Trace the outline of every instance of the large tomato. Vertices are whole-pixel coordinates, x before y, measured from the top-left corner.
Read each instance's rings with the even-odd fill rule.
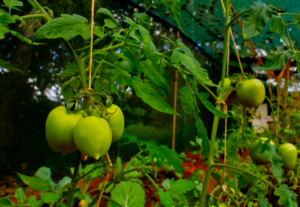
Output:
[[[224,81],[224,85],[222,97],[222,101],[225,98],[230,91],[232,87],[231,84],[231,80],[229,78],[225,78]],[[236,91],[234,88],[228,97],[227,96],[226,102],[225,100],[227,106],[234,105],[232,104],[236,103],[237,99]],[[217,89],[217,93],[218,97],[221,92],[221,90]],[[221,80],[218,84],[218,86],[222,87],[221,86]]]
[[[69,113],[64,106],[59,106],[51,111],[48,116],[46,122],[46,137],[49,144],[54,150],[60,152],[64,155],[71,152],[75,151],[77,148],[74,142],[73,136],[74,132],[74,129],[79,120],[83,118],[82,115],[82,111],[81,111],[74,113]]]
[[[237,97],[240,103],[244,106],[249,108],[256,107],[262,104],[265,98],[265,87],[261,80],[256,79],[252,79],[250,80],[246,80],[237,86]]]
[[[113,142],[118,140],[123,135],[125,123],[124,116],[121,109],[116,105],[113,104],[110,108],[107,109],[102,112],[102,117],[106,119],[107,119],[108,122],[112,131],[112,140]]]
[[[266,154],[259,152],[262,150],[260,149],[255,149],[256,145],[261,141],[264,145],[265,141],[269,138],[263,137],[261,137],[253,142],[250,146],[250,154],[251,160],[252,160],[254,164],[259,165],[264,165],[270,163]],[[271,146],[276,144],[272,141],[270,141]]]
[[[297,161],[297,158],[298,154],[297,149],[293,144],[287,143],[279,146],[278,150],[278,154],[282,157],[283,163],[283,164],[282,168],[286,170],[293,170],[296,165]]]
[[[74,140],[77,147],[80,152],[90,157],[94,158],[98,160],[100,157],[104,156],[109,149],[111,145],[112,141],[112,132],[108,123],[105,119],[93,116],[89,116],[80,120],[77,124],[74,131]]]

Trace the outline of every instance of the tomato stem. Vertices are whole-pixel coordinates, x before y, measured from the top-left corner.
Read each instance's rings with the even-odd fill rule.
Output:
[[[73,207],[73,196],[77,182],[77,178],[80,164],[81,158],[81,153],[78,149],[77,154],[76,161],[75,166],[75,167],[73,175],[71,182],[71,186],[72,187],[68,188],[69,192],[68,197],[68,201],[67,203],[68,207]]]

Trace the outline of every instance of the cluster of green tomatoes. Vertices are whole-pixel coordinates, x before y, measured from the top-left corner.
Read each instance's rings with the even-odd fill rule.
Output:
[[[73,111],[70,110],[64,106],[60,106],[54,109],[50,112],[46,121],[46,137],[49,144],[53,150],[60,152],[64,155],[72,152],[78,149],[83,155],[98,159],[106,154],[110,147],[112,142],[117,141],[123,134],[125,122],[123,113],[117,105],[112,104],[110,107],[103,107],[103,109],[96,108],[87,116],[86,112],[81,110]]]
[[[258,79],[251,79],[245,80],[240,83],[236,83],[236,87],[229,78],[224,79],[224,84],[222,97],[223,99],[228,95],[226,102],[225,100],[227,106],[232,105],[238,101],[245,107],[251,108],[256,107],[262,104],[265,99],[265,87],[263,83]],[[293,144],[289,143],[285,143],[278,147],[278,153],[282,158],[283,164],[282,168],[288,171],[294,169],[297,163],[297,154],[298,156],[297,148]],[[267,155],[261,152],[257,145],[261,142],[263,144],[269,139],[265,137],[261,137],[250,144],[250,157],[254,164],[259,165],[265,165],[271,163],[268,159]],[[270,141],[271,146],[276,144],[272,141]],[[221,86],[221,82],[217,85]],[[218,95],[221,93],[218,91]],[[227,94],[231,91],[229,95]]]

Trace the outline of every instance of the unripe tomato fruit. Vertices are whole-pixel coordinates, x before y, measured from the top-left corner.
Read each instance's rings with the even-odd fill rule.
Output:
[[[229,78],[225,78],[224,81],[224,85],[222,97],[222,101],[225,98],[230,91],[232,87],[231,84],[231,80]],[[227,96],[226,102],[225,100],[227,106],[233,105],[237,101],[237,97],[235,89],[234,88],[228,97]],[[217,93],[218,97],[221,92],[221,90],[217,89]],[[222,87],[221,86],[221,80],[218,84],[218,86]]]
[[[262,153],[260,153],[261,149],[256,150],[255,148],[257,144],[261,141],[264,145],[265,141],[269,138],[263,137],[260,138],[256,140],[252,143],[251,144],[249,150],[250,148],[250,154],[251,160],[252,160],[254,164],[259,165],[265,165],[269,163],[270,163],[266,154]],[[271,146],[276,144],[272,141],[270,141]]]
[[[298,154],[297,149],[293,144],[287,143],[279,146],[278,150],[278,154],[282,157],[283,163],[283,164],[282,168],[288,171],[289,170],[293,170],[295,167],[297,162],[297,158]]]
[[[256,79],[252,79],[250,80],[246,80],[239,84],[237,88],[237,97],[240,103],[244,106],[249,108],[256,107],[262,104],[265,98],[265,87],[261,80]]]
[[[112,139],[112,133],[108,122],[104,119],[97,117],[93,116],[89,116],[80,120],[77,124],[74,131],[74,140],[77,147],[80,152],[84,154],[97,160],[101,157],[104,156],[109,149],[111,145]]]
[[[125,123],[124,116],[121,109],[116,105],[113,104],[110,108],[107,109],[102,112],[102,117],[106,119],[107,119],[108,122],[112,131],[112,142],[114,142],[118,140],[123,135]]]
[[[76,150],[77,148],[75,144],[73,136],[75,127],[80,119],[82,119],[82,111],[77,112],[73,113],[69,113],[65,107],[66,106],[59,106],[52,110],[49,114],[46,121],[46,137],[48,142],[52,149],[56,151],[60,152],[64,155],[68,153],[70,153]]]

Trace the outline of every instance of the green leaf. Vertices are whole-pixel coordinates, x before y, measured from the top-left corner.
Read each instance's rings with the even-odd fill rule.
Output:
[[[191,190],[196,187],[197,183],[193,181],[190,180],[180,179],[176,181],[174,185],[172,185],[172,190],[177,191],[184,193],[186,193],[186,192]]]
[[[27,201],[26,199],[26,204],[29,205],[35,206],[37,199],[35,195],[31,195],[33,196],[28,197]]]
[[[5,34],[10,32],[10,28],[5,24],[0,24],[0,39],[4,39],[6,37],[4,36]]]
[[[158,147],[153,147],[155,148],[151,148],[149,151],[149,153],[152,159],[152,162],[156,164],[157,163],[159,167],[162,167],[164,163],[165,157],[165,153]]]
[[[77,64],[74,62],[71,63],[65,66],[66,68],[66,70],[65,70],[60,73],[56,74],[58,76],[62,77],[66,77],[74,75],[75,73],[79,71]]]
[[[120,157],[118,156],[116,160],[116,165],[115,163],[116,168],[118,171],[119,172],[123,171],[122,170],[122,161]]]
[[[48,45],[45,43],[39,43],[33,42],[29,39],[28,39],[23,36],[22,35],[21,33],[14,31],[11,30],[10,32],[11,34],[19,39],[24,42],[28,44],[35,45]]]
[[[164,153],[167,160],[169,164],[173,166],[175,170],[181,174],[183,174],[182,163],[180,157],[180,155],[175,151],[165,147],[160,147],[160,148]]]
[[[71,183],[71,178],[67,176],[64,177],[57,183],[56,190],[57,193],[62,187],[68,183]]]
[[[182,8],[181,0],[161,0],[162,4],[163,2],[167,7],[171,8],[172,11],[176,22],[183,33],[184,33],[184,32],[181,25],[180,21],[181,17],[181,6]]]
[[[0,197],[0,206],[5,205],[11,205],[11,202],[8,198],[4,197]]]
[[[275,32],[279,34],[280,35],[284,35],[284,31],[285,29],[284,24],[281,19],[281,18],[272,17],[272,18],[269,23],[270,27],[270,31],[273,32]]]
[[[16,7],[11,7],[11,9],[21,12],[23,11],[21,10]],[[9,8],[9,6],[5,5],[0,5],[0,6]]]
[[[289,46],[290,48],[291,46],[290,42],[287,36],[285,35],[281,35],[281,37],[285,44]],[[295,41],[291,40],[291,41],[294,46],[297,42],[298,41]]]
[[[109,28],[113,29],[117,26],[113,21],[109,19],[105,19],[104,22],[105,22],[105,26],[109,27]]]
[[[118,184],[115,187],[111,192],[111,198],[116,201],[123,205],[125,207],[125,206],[130,207],[143,207],[145,203],[145,194],[144,190],[139,184],[128,181],[123,181]]]
[[[257,148],[262,150],[260,152],[265,154],[268,156],[268,160],[272,162],[271,163],[272,171],[275,176],[278,183],[281,183],[283,178],[282,177],[282,172],[281,168],[283,164],[282,159],[282,158],[277,152],[277,148],[279,148],[275,145],[271,145],[270,143],[270,139],[269,141],[266,141],[263,145],[260,141],[256,146],[255,149]]]
[[[259,34],[264,28],[269,19],[272,17],[272,12],[275,8],[271,5],[268,5],[264,3],[260,2],[256,2],[254,1],[249,12],[247,12],[247,16],[242,22],[243,26],[242,31],[243,29],[243,36],[245,40],[249,39]]]
[[[15,67],[9,63],[4,60],[0,58],[0,67],[6,69],[10,71],[14,71],[23,72],[21,70]]]
[[[86,36],[86,31],[89,27],[88,20],[84,17],[74,14],[73,16],[65,14],[62,14],[60,18],[56,18],[51,20],[46,24],[39,28],[36,32],[33,37],[33,41],[39,40],[42,39],[50,39],[63,38],[67,41],[73,38],[78,35],[81,35]]]
[[[140,70],[144,72],[146,76],[150,79],[156,84],[160,87],[168,94],[169,94],[169,87],[166,81],[163,77],[158,71],[152,64],[150,60],[148,59],[149,60],[141,61],[140,64]]]
[[[173,198],[172,193],[168,191],[164,192],[165,191],[161,188],[160,187],[158,192],[157,192],[161,201],[161,202],[164,206],[165,207],[171,207],[174,205],[172,205],[174,202]]]
[[[164,35],[161,35],[161,37],[165,38],[163,40],[170,43],[175,47],[177,47],[176,43],[169,38]]]
[[[202,140],[202,157],[203,159],[207,157],[210,151],[210,144],[209,140],[207,136],[207,132],[204,125],[202,121],[198,115],[196,111],[195,112],[194,110],[193,115],[196,120],[195,125],[197,130],[197,134],[198,138]]]
[[[207,100],[206,100],[209,96],[209,94],[204,92],[200,93],[196,93],[196,94],[205,107],[216,116],[220,118],[228,118],[231,116],[229,115],[224,113],[218,110]]]
[[[181,105],[183,109],[187,114],[191,114],[195,109],[194,98],[194,96],[189,88],[184,86],[179,90],[177,91],[181,94],[177,97],[181,100]]]
[[[134,24],[135,24],[133,20],[131,18],[127,17],[126,16],[124,22],[132,26]]]
[[[99,14],[100,13],[105,14],[109,16],[114,19],[117,24],[118,24],[118,22],[111,13],[110,11],[105,8],[102,8],[96,11],[98,12],[95,13]]]
[[[18,204],[23,204],[25,202],[26,198],[26,196],[22,187],[18,187],[20,188],[17,188],[14,195],[16,198],[18,202]]]
[[[172,62],[176,64],[181,63],[186,69],[187,70],[199,81],[205,85],[216,87],[219,87],[213,83],[209,78],[206,70],[200,67],[200,64],[191,54],[187,53],[182,53],[178,50],[180,49],[175,49],[171,57]]]
[[[147,14],[143,13],[134,13],[134,16],[138,18],[137,19],[141,22],[138,24],[140,24],[145,27],[148,28],[150,27],[150,18]]]
[[[296,194],[290,190],[289,191],[289,187],[285,184],[284,185],[280,185],[280,186],[274,193],[275,195],[280,197],[278,201],[279,206],[280,205],[283,205],[283,207],[298,207],[297,200],[297,194]]]
[[[139,31],[142,36],[145,50],[144,53],[144,58],[148,58],[150,57],[155,53],[153,52],[157,52],[157,51],[156,47],[152,41],[152,37],[150,35],[149,31],[142,26],[141,25],[137,25]]]
[[[3,0],[3,2],[9,7],[10,11],[12,7],[17,6],[23,6],[23,2],[16,0]]]
[[[172,109],[157,93],[154,89],[153,90],[149,84],[143,84],[143,82],[139,79],[135,77],[131,80],[131,86],[135,91],[137,96],[141,98],[144,102],[148,104],[153,108],[159,111],[164,113],[171,114],[180,115]]]
[[[41,195],[41,201],[42,199],[44,203],[50,203],[59,199],[60,197],[60,196],[54,193],[45,193]]]
[[[50,184],[49,180],[45,180],[40,178],[31,177],[18,173],[18,174],[24,183],[34,188],[42,191],[46,191],[50,188],[52,188],[51,184]]]
[[[300,30],[300,11],[298,15],[294,15],[293,18],[293,23],[297,25],[298,30]]]
[[[15,19],[8,13],[5,11],[1,9],[0,10],[0,24],[5,24],[3,25],[15,23]]]
[[[53,190],[55,186],[55,182],[52,179],[51,175],[52,173],[50,168],[48,167],[40,167],[35,174],[35,177],[41,178],[45,180],[49,180],[50,184],[51,182],[52,188]]]
[[[267,56],[265,62],[265,64],[259,67],[257,66],[253,66],[252,69],[261,70],[279,70],[283,68],[287,63],[289,59],[293,58],[293,53],[291,50],[287,50],[280,53],[273,53]]]
[[[95,26],[94,33],[96,35],[100,37],[101,38],[105,37],[104,36],[104,31],[103,27],[97,26]]]
[[[62,90],[61,94],[63,95],[65,99],[69,99],[73,97],[77,91],[77,90],[80,85],[80,78],[74,77],[73,77],[69,80],[68,80],[61,85]]]

